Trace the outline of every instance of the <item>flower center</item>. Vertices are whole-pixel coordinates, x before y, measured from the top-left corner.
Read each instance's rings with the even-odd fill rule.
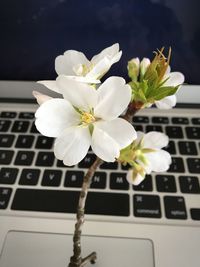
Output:
[[[77,76],[86,76],[87,74],[88,73],[92,70],[93,66],[92,62],[89,66],[88,66],[84,64],[79,64],[73,67],[73,69]]]
[[[82,123],[89,124],[93,123],[94,121],[95,123],[95,118],[91,113],[83,112],[81,116],[81,119]]]

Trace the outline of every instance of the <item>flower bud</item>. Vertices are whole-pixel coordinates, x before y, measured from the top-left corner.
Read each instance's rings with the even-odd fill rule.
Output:
[[[150,60],[147,58],[143,58],[140,64],[140,75],[143,77],[146,72],[146,71],[150,64]]]
[[[136,58],[131,59],[128,63],[128,74],[130,78],[134,81],[137,81],[138,75],[139,75],[140,61],[138,57]]]

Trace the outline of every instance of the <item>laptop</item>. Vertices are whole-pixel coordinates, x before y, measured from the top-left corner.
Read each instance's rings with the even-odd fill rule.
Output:
[[[200,86],[194,84],[200,84],[193,68],[189,68],[187,73],[183,73],[188,77],[190,85],[185,84],[177,94],[177,107],[170,110],[160,110],[153,108],[142,110],[134,117],[133,124],[136,130],[142,130],[146,132],[154,130],[166,133],[170,139],[169,145],[165,149],[171,153],[173,159],[169,170],[165,173],[154,173],[150,175],[138,186],[129,185],[125,179],[127,168],[117,163],[105,163],[99,167],[93,178],[89,192],[86,207],[86,213],[82,236],[82,247],[83,257],[96,250],[97,254],[97,261],[94,266],[137,267],[195,267],[199,266],[200,260],[199,250],[200,242]],[[49,63],[53,66],[53,56],[65,52],[61,46],[58,51],[53,49],[52,55],[42,47],[45,57],[37,58],[38,65],[34,64],[37,60],[29,55],[33,46],[24,48],[25,54],[21,61],[13,58],[13,69],[6,65],[1,70],[0,92],[0,267],[63,267],[68,266],[69,258],[73,255],[72,240],[74,229],[76,207],[82,179],[87,169],[95,159],[95,155],[90,150],[85,158],[77,166],[66,167],[53,156],[53,139],[42,136],[34,126],[34,113],[38,106],[32,95],[32,90],[37,90],[43,93],[50,94],[49,90],[34,81],[55,75],[49,67]],[[117,29],[124,26],[118,17],[122,16],[122,21],[127,21],[128,9],[136,12],[139,20],[139,14],[135,10],[164,10],[174,18],[175,6],[157,1],[150,2],[146,1],[140,5],[139,1],[135,1],[131,4],[127,2],[127,6],[123,5],[118,1],[110,1],[109,5],[103,2],[96,12],[90,0],[84,6],[85,12],[95,11],[97,26],[101,21],[102,27],[101,37],[105,38],[107,32],[113,31],[117,34]],[[34,33],[35,26],[39,32],[40,25],[51,28],[51,15],[59,13],[62,18],[64,9],[73,21],[75,6],[69,1],[59,1],[58,5],[51,3],[42,6],[35,1],[35,8],[40,7],[29,22],[30,13],[23,19]],[[18,17],[15,31],[21,34],[26,31],[22,17]],[[140,55],[148,52],[143,45],[143,49],[130,39],[130,43]],[[111,75],[117,70],[122,77],[126,70],[122,66],[126,59],[126,55],[118,69],[112,68]],[[178,59],[182,50],[175,47],[175,58],[178,62],[176,68],[184,62]],[[79,50],[72,30],[71,35],[74,40],[75,48],[71,42],[66,47]],[[22,69],[26,54],[29,61],[27,68]],[[169,36],[173,36],[175,29],[168,28]],[[20,50],[22,40],[18,38],[16,44]],[[91,41],[89,37],[83,44],[84,48]],[[123,53],[131,55],[130,46]],[[137,27],[148,28],[144,21],[143,26],[137,23]],[[122,36],[122,46],[126,47],[126,40]],[[10,42],[7,48],[1,44],[5,52],[9,50]],[[111,21],[106,30],[107,18]],[[187,12],[187,6],[185,2],[183,11]],[[38,44],[44,41],[40,35]],[[143,36],[136,36],[140,41]],[[182,46],[184,52],[186,43]],[[68,20],[67,26],[72,25]],[[45,19],[49,18],[49,25]],[[105,44],[100,44],[103,49]],[[24,76],[25,81],[21,81]]]

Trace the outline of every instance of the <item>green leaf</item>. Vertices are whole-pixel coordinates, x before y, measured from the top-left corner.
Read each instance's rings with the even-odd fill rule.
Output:
[[[157,89],[156,92],[153,92],[153,95],[150,97],[157,101],[162,99],[168,96],[174,95],[178,89],[179,86],[173,87],[169,86],[171,87],[160,87],[158,91]]]

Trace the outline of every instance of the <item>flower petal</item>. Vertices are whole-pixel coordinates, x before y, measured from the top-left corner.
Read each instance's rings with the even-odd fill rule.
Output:
[[[141,74],[143,77],[145,73],[146,73],[147,69],[149,66],[151,62],[150,62],[149,58],[143,58],[140,64],[140,68]]]
[[[164,172],[168,170],[169,166],[171,163],[171,158],[170,154],[166,151],[162,150],[157,150],[156,152],[148,153],[145,154],[146,157],[149,162],[150,168],[151,166],[152,171],[159,172]]]
[[[80,162],[86,155],[88,151],[91,144],[91,136],[87,127],[80,127],[74,126],[76,127],[71,127],[66,129],[56,140],[54,148],[54,151],[56,158],[63,161],[65,165],[70,166],[74,165]]]
[[[96,107],[94,109],[94,113],[96,117],[102,118],[105,120],[112,120],[116,118],[123,113],[123,112],[127,107],[131,99],[131,90],[130,86],[125,84],[125,80],[123,78],[119,77],[110,77],[101,85],[100,86],[97,91],[98,95],[98,99]]]
[[[97,91],[91,86],[87,84],[79,82],[69,79],[65,76],[62,75],[57,78],[57,83],[65,99],[69,101],[72,105],[85,111],[88,111],[96,105],[97,99]]]
[[[164,86],[176,86],[180,85],[184,83],[184,75],[182,73],[178,72],[172,72],[167,75],[165,75],[164,80],[167,78],[169,79],[165,82]]]
[[[55,98],[50,100],[43,103],[38,109],[35,114],[36,120],[35,125],[39,132],[46,136],[51,137],[56,137],[60,135],[67,127],[78,124],[80,119],[79,115],[71,105],[69,102],[63,99],[57,99]]]
[[[88,79],[98,79],[102,77],[110,68],[112,64],[110,60],[106,57],[101,60],[95,65],[94,66],[90,72],[85,76]]]
[[[145,176],[143,176],[138,173],[135,178],[134,174],[133,176],[133,171],[131,170],[129,170],[126,176],[128,182],[132,184],[137,186],[138,185],[144,180]]]
[[[95,124],[95,128],[96,126],[104,132],[105,132],[113,139],[117,142],[120,148],[121,149],[129,145],[132,141],[136,139],[137,135],[135,130],[133,126],[129,123],[123,119],[119,118],[117,118],[111,121],[100,121],[96,123]]]
[[[67,75],[69,76],[65,76],[67,78],[78,82],[92,84],[96,84],[101,83],[101,81],[97,79],[92,78],[94,77],[90,77],[84,76],[86,77],[82,76],[73,76]],[[61,75],[63,76],[65,75]]]
[[[55,69],[58,75],[63,75],[61,74],[68,75],[75,75],[74,68],[75,67],[80,64],[89,65],[90,63],[89,61],[83,53],[75,50],[67,50],[64,54],[57,57],[56,56],[55,63]]]
[[[41,94],[41,93],[37,91],[33,91],[32,93],[33,95],[36,99],[38,104],[40,105],[49,100],[53,98],[47,95]]]
[[[176,105],[176,96],[174,95],[170,95],[172,96],[168,96],[162,99],[163,100],[155,101],[155,106],[156,104],[157,108],[162,109],[170,109]]]
[[[168,136],[163,133],[154,131],[151,131],[144,135],[143,140],[143,147],[145,148],[160,149],[168,145],[169,140]]]
[[[50,80],[46,80],[42,81],[38,81],[36,82],[45,86],[49,89],[55,92],[60,93],[59,88],[57,86],[56,81]]]
[[[113,63],[112,64],[118,61],[119,61],[119,60],[121,56],[121,50],[119,53],[119,44],[117,43],[113,44],[112,46],[108,47],[103,50],[98,54],[94,56],[91,60],[91,62],[95,65],[101,60],[105,57],[106,57],[111,60],[113,60]],[[114,61],[113,59],[114,57]]]
[[[109,162],[113,162],[119,157],[120,153],[120,148],[117,142],[112,138],[105,132],[99,128],[95,125],[92,135],[92,143],[91,145],[92,149],[97,156],[103,160]]]

